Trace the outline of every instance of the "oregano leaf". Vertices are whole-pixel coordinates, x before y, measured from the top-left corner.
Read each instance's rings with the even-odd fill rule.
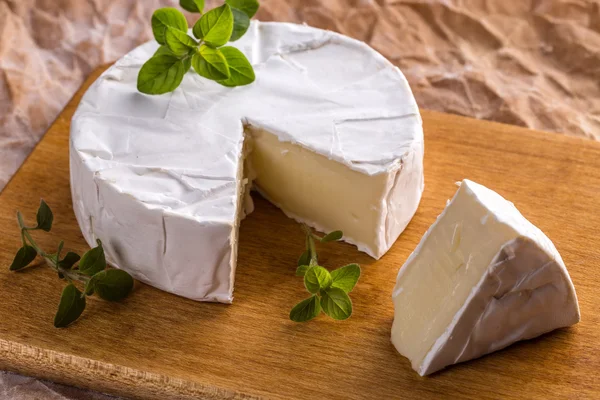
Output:
[[[232,7],[240,10],[246,14],[251,19],[256,13],[259,7],[259,3],[258,0],[226,0],[226,3]]]
[[[151,21],[152,31],[157,42],[162,45],[166,45],[166,33],[169,27],[170,28],[186,33],[188,29],[187,22],[184,15],[177,9],[170,7],[165,7],[157,10],[153,13]]]
[[[295,322],[305,322],[310,320],[316,317],[320,314],[321,310],[321,306],[318,298],[315,294],[309,298],[302,301],[295,305],[292,309],[289,316],[290,319]]]
[[[332,241],[336,241],[340,240],[343,236],[343,232],[338,230],[339,231],[335,231],[331,232],[323,237],[320,241],[323,243],[331,242]]]
[[[77,254],[73,252],[68,252],[65,257],[61,260],[59,261],[58,265],[60,268],[67,269],[67,270],[72,269],[73,265],[79,261],[81,257]]]
[[[184,70],[184,74],[185,76],[185,72],[189,71],[191,67],[192,56],[187,56],[182,59],[183,66]]]
[[[154,56],[163,55],[176,56],[169,48],[167,45],[161,45],[156,51],[153,55],[154,58]]]
[[[202,13],[205,5],[205,1],[203,0],[180,0],[179,3],[181,7],[185,10],[189,12],[196,13]]]
[[[219,49],[215,49],[205,45],[202,45],[192,57],[192,66],[198,74],[208,79],[215,80],[222,80],[230,77],[229,67],[228,66],[227,61]]]
[[[86,301],[82,294],[73,284],[69,284],[64,289],[62,293],[57,313],[56,313],[54,321],[54,326],[58,328],[67,326],[76,320],[77,320],[84,310],[86,305]]]
[[[175,90],[180,84],[183,79],[185,72],[189,71],[190,62],[189,58],[180,59],[174,56],[163,54],[151,58],[143,65],[138,74],[137,87],[140,92],[153,95],[162,94]]]
[[[310,264],[310,252],[307,250],[302,253],[297,262],[297,266],[308,265]]]
[[[36,250],[31,246],[26,244],[18,250],[10,266],[10,271],[17,271],[26,267],[36,258],[37,254]]]
[[[301,265],[297,267],[296,272],[296,276],[300,276],[304,277],[305,276],[307,271],[310,267],[309,265]]]
[[[53,221],[53,214],[46,202],[42,199],[39,206],[36,217],[37,221],[37,229],[40,229],[49,232],[51,229]]]
[[[56,259],[55,257],[57,264],[60,259],[60,256],[64,246],[64,241],[61,240],[59,243],[58,250],[57,248]]]
[[[339,288],[331,287],[329,289],[321,291],[321,306],[324,312],[329,316],[337,320],[344,320],[350,317],[352,313],[352,303],[350,298],[346,292]]]
[[[347,293],[351,292],[358,280],[360,276],[361,272],[360,265],[353,263],[337,269],[331,272],[332,282],[332,287],[336,287],[341,289]]]
[[[304,279],[305,286],[309,292],[314,294],[318,292],[322,289],[326,289],[331,286],[332,280],[330,273],[324,268],[320,266],[314,266],[308,268],[305,274]]]
[[[118,269],[109,269],[98,273],[92,277],[93,285],[96,294],[103,299],[109,301],[118,301],[126,297],[132,290],[134,283],[133,278],[125,271]]]
[[[236,41],[242,37],[247,31],[250,25],[250,19],[247,14],[240,10],[236,8],[232,7],[231,9],[233,16],[233,30],[231,36],[229,40],[230,42]]]
[[[187,54],[192,50],[196,48],[198,44],[195,40],[190,37],[185,33],[172,28],[167,28],[165,35],[166,44],[173,54],[179,57],[181,57]]]
[[[229,87],[242,86],[254,82],[255,78],[255,74],[252,66],[243,53],[235,47],[228,46],[220,48],[220,50],[225,57],[229,66],[230,74],[231,75],[229,79],[218,81],[221,85]]]
[[[106,261],[104,252],[101,241],[98,238],[96,247],[86,252],[81,259],[79,266],[79,271],[83,274],[90,276],[92,276],[102,271],[106,268]]]
[[[232,34],[233,28],[233,15],[230,7],[226,3],[222,6],[211,10],[204,14],[196,23],[193,28],[193,34],[197,39],[201,39],[207,44],[213,47],[218,47],[222,46],[228,42]]]
[[[42,200],[37,215],[38,226],[34,228],[25,226],[22,214],[17,211],[17,217],[24,245],[18,251],[10,267],[11,270],[19,270],[30,264],[35,258],[39,252],[61,280],[66,279],[68,284],[64,287],[54,320],[55,327],[65,327],[79,318],[86,306],[85,296],[91,295],[98,291],[101,298],[112,301],[119,300],[128,295],[132,289],[134,284],[133,278],[126,271],[116,270],[106,270],[106,260],[101,240],[96,240],[98,246],[86,252],[82,258],[76,253],[69,251],[63,259],[61,255],[65,242],[60,241],[56,252],[51,254],[41,250],[35,239],[25,231],[29,229],[39,229],[50,230],[53,218],[52,214],[46,203]],[[191,64],[191,57],[186,57],[180,61],[189,68]],[[72,283],[77,281],[85,283],[83,292]],[[79,268],[73,267],[79,260]]]
[[[86,296],[90,296],[94,294],[94,278],[92,277],[86,284],[84,289],[84,293]]]

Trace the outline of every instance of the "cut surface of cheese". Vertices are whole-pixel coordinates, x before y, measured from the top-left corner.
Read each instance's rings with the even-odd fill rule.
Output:
[[[232,302],[237,254],[238,228],[242,217],[253,210],[248,190],[253,186],[289,216],[322,231],[344,230],[344,239],[376,258],[381,257],[400,235],[416,211],[423,189],[423,132],[418,107],[404,76],[396,67],[364,43],[331,32],[300,25],[253,21],[247,35],[232,44],[244,52],[255,68],[256,82],[245,87],[227,88],[189,72],[175,91],[158,97],[141,94],[136,89],[137,73],[159,45],[153,41],[137,48],[108,69],[87,91],[72,121],[70,146],[71,186],[75,214],[87,243],[102,239],[109,262],[130,272],[135,278],[169,292],[197,300]]]
[[[249,134],[251,150],[247,165],[252,174],[254,187],[266,198],[290,217],[314,227],[323,232],[342,230],[346,241],[355,244],[361,250],[377,258],[381,257],[393,243],[410,220],[411,213],[403,211],[402,207],[412,210],[416,209],[420,197],[417,191],[404,191],[405,187],[418,187],[422,181],[419,167],[409,164],[416,161],[413,153],[404,159],[405,168],[394,168],[385,173],[370,175],[346,168],[343,164],[331,160],[326,157],[288,142],[281,142],[276,136],[261,129],[250,128]],[[416,158],[421,162],[421,153]]]
[[[523,217],[514,205],[492,190],[465,179],[456,194],[426,234],[399,272],[393,295],[395,314],[391,335],[392,342],[399,352],[410,360],[413,368],[421,375],[433,373],[449,365],[469,360],[503,348],[517,341],[532,338],[555,329],[578,323],[580,316],[575,290],[565,266],[555,247],[545,234]]]

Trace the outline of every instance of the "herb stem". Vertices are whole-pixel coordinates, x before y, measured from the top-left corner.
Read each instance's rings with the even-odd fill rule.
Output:
[[[21,229],[21,238],[22,244],[24,247],[26,243],[25,239],[25,235],[24,231],[26,228],[24,222],[23,217],[20,211],[17,211],[17,217],[18,223]]]
[[[26,237],[29,242],[29,243],[36,251],[39,255],[45,258],[48,258],[46,253],[39,247],[29,232],[27,227],[21,227],[22,229],[22,234]]]
[[[310,236],[318,241],[322,241],[320,240],[324,238],[323,237],[316,234],[312,232],[311,231]]]
[[[68,270],[58,267],[56,272],[59,272],[72,283],[73,280],[81,282],[86,283],[92,278],[85,275],[72,271]]]
[[[56,259],[44,252],[38,245],[33,238],[29,232],[29,228],[24,226],[22,222],[22,218],[19,218],[19,224],[21,228],[22,235],[24,244],[26,238],[30,245],[39,255],[45,259],[47,265],[57,272],[61,273],[71,284],[73,280],[86,283],[92,278],[74,271],[68,270],[61,268],[58,264],[58,254]]]
[[[316,248],[313,236],[309,236],[308,239],[310,255],[310,266],[314,266],[318,265],[318,262]]]
[[[318,265],[318,259],[315,242],[315,238],[320,239],[318,236],[314,235],[310,227],[303,223],[301,226],[306,235],[306,246],[309,253],[310,259],[309,266],[314,266]]]
[[[134,280],[126,271],[115,269],[107,269],[106,257],[100,239],[96,240],[97,246],[87,251],[82,256],[69,250],[63,258],[64,240],[60,241],[55,252],[45,252],[34,239],[32,231],[38,231],[51,232],[54,216],[48,204],[42,199],[36,215],[36,226],[27,226],[21,213],[17,211],[17,218],[22,242],[22,246],[17,252],[9,268],[10,271],[19,271],[33,264],[37,266],[42,264],[34,262],[40,257],[44,259],[46,265],[56,273],[59,279],[63,280],[67,283],[62,292],[58,310],[54,319],[54,326],[58,328],[66,327],[80,317],[86,306],[86,297],[96,294],[101,298],[111,301],[118,301],[129,295],[134,285]],[[83,286],[82,291],[78,287]]]
[[[306,224],[302,224],[302,228],[306,234],[306,242],[308,253],[309,251],[310,259],[309,266],[314,266],[318,265],[318,260],[314,238],[314,236],[310,228]]]

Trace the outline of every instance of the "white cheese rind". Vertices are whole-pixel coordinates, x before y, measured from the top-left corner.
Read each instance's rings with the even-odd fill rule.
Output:
[[[243,51],[255,67],[257,78],[252,85],[230,89],[188,72],[178,90],[165,95],[148,96],[138,92],[136,86],[138,70],[159,46],[152,41],[132,51],[104,73],[85,94],[71,124],[71,183],[74,211],[86,241],[93,246],[96,238],[102,239],[109,263],[132,273],[135,278],[164,290],[196,300],[232,302],[239,219],[244,216],[243,185],[239,184],[244,154],[244,125],[265,129],[283,141],[310,150],[365,176],[394,175],[386,196],[376,199],[382,223],[372,242],[354,244],[375,257],[383,255],[413,216],[423,191],[423,134],[419,110],[406,80],[398,69],[366,44],[335,33],[299,25],[253,21],[248,33],[233,45]],[[251,212],[251,203],[246,201],[246,211]]]
[[[575,290],[564,264],[554,245],[542,232],[523,217],[512,204],[494,192],[471,181],[465,180],[456,195],[427,233],[400,271],[394,291],[395,317],[392,329],[392,342],[400,353],[409,358],[414,369],[421,375],[431,374],[449,365],[469,360],[503,348],[517,341],[532,338],[561,327],[569,326],[578,322],[580,317]],[[445,230],[454,232],[446,243],[437,242],[439,259],[449,263],[445,269],[451,282],[458,275],[460,280],[472,280],[472,287],[463,299],[455,299],[461,292],[439,296],[438,302],[426,303],[429,310],[419,310],[417,305],[407,310],[407,303],[414,304],[424,294],[433,290],[427,278],[432,272],[430,266],[432,262],[419,256],[422,251],[435,250],[436,243],[428,241],[430,236]],[[502,243],[496,251],[488,250],[489,261],[482,265],[470,265],[471,270],[480,275],[468,275],[463,268],[469,268],[469,261],[481,256],[476,254],[484,243]],[[429,312],[436,316],[428,326],[415,321],[415,315]],[[445,309],[452,317],[447,325],[439,324],[446,316],[436,314],[435,309]],[[461,211],[473,214],[461,224],[451,218],[460,215]],[[462,233],[469,230],[479,240],[472,240]],[[427,337],[436,339],[420,342],[414,338]],[[491,230],[485,230],[487,224],[494,224]],[[451,286],[456,290],[460,286],[455,282]],[[405,296],[413,292],[412,298]]]
[[[396,175],[386,195],[376,200],[381,208],[381,229],[373,234],[382,239],[356,245],[376,258],[385,253],[415,212],[423,189],[423,134],[419,111],[406,80],[400,71],[383,57],[365,44],[335,33],[299,25],[253,21],[247,35],[232,44],[244,52],[254,65],[257,78],[251,86],[225,88],[194,73],[186,74],[180,87],[170,94],[150,96],[139,93],[136,87],[138,71],[159,45],[152,41],[132,51],[104,73],[89,89],[82,100],[71,124],[71,182],[74,210],[85,238],[92,245],[97,237],[103,240],[109,262],[132,273],[135,278],[173,293],[197,300],[232,302],[239,218],[243,215],[239,178],[244,156],[244,126],[249,125],[276,134],[279,140],[310,150],[365,176]]]

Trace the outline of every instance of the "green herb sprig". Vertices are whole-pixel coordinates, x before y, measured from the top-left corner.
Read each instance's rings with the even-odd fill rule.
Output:
[[[57,272],[59,278],[68,282],[62,293],[57,312],[54,319],[54,326],[58,328],[67,326],[79,318],[86,306],[86,297],[95,294],[104,300],[113,301],[118,301],[128,296],[132,289],[134,284],[133,278],[125,271],[117,269],[108,269],[101,241],[97,239],[97,247],[87,251],[81,258],[77,253],[69,252],[62,258],[62,252],[64,245],[63,240],[59,243],[57,251],[51,254],[46,252],[40,248],[31,235],[32,231],[40,230],[50,232],[54,219],[52,211],[45,201],[41,200],[36,217],[37,222],[36,226],[26,226],[22,215],[18,210],[17,215],[18,224],[21,231],[22,246],[18,251],[10,267],[10,271],[19,271],[30,265],[39,254],[51,268]],[[81,291],[74,283],[79,283],[83,287]]]
[[[154,38],[161,45],[152,57],[143,65],[138,74],[137,87],[140,92],[152,95],[163,94],[175,90],[181,83],[186,72],[192,67],[200,76],[215,81],[224,86],[231,87],[247,85],[255,81],[254,69],[243,53],[234,47],[224,45],[229,42],[239,40],[246,32],[250,25],[250,18],[257,12],[259,5],[258,0],[228,0],[221,6],[204,13],[204,0],[180,0],[180,6],[189,12],[202,14],[192,28],[193,37],[188,34],[188,26],[185,16],[179,10],[169,7],[159,9],[154,12],[151,22]]]
[[[319,265],[316,249],[316,241],[323,243],[340,240],[343,236],[342,231],[335,231],[321,237],[313,233],[308,226],[302,225],[303,229],[306,234],[306,249],[299,258],[296,275],[304,277],[304,284],[311,296],[295,305],[290,312],[290,320],[297,322],[306,322],[318,316],[322,311],[333,319],[344,320],[350,317],[352,313],[352,302],[348,294],[352,291],[358,281],[361,272],[359,264],[349,264],[330,272],[325,268]]]

